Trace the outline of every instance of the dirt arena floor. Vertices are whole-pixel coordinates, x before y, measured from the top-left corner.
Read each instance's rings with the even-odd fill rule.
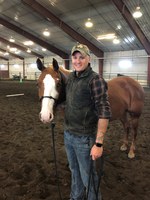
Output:
[[[24,82],[20,83],[19,81],[0,81],[0,200],[61,200],[59,195],[56,178],[56,174],[52,144],[52,135],[51,126],[42,124],[39,119],[40,104],[37,92],[36,82]],[[146,95],[145,105],[143,113],[140,119],[139,129],[137,139],[136,158],[131,160],[127,158],[127,152],[122,152],[119,150],[123,136],[123,130],[120,122],[113,122],[111,123],[105,139],[104,152],[105,161],[104,164],[104,175],[101,182],[101,189],[104,200],[150,200],[150,115],[150,89],[145,89]],[[68,168],[66,156],[63,144],[63,113],[60,109],[57,113],[55,120],[55,142],[56,150],[59,181],[62,199],[65,200],[69,199],[70,185],[70,173]],[[9,94],[17,94],[20,93],[24,93],[24,96],[12,97],[5,97]]]

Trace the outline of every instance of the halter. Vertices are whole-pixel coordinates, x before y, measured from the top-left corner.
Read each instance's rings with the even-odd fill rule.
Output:
[[[53,99],[56,104],[57,100],[57,99],[51,96],[43,96],[40,98],[40,102],[41,101],[45,98]]]
[[[53,99],[56,105],[62,102],[59,101],[59,99],[57,99],[51,96],[43,96],[40,98],[40,102],[41,101],[45,98]],[[63,78],[63,74],[59,71],[60,78],[60,82],[57,83],[57,87],[62,86],[64,85]],[[64,95],[64,92],[63,93]]]

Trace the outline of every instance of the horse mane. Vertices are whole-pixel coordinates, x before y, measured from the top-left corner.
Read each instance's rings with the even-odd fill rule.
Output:
[[[65,75],[69,75],[72,71],[73,70],[69,70],[63,67],[64,66],[59,66],[59,71],[63,73]],[[51,70],[54,71],[53,66],[54,65],[48,65],[50,66],[46,67],[47,70]]]
[[[73,70],[69,70],[65,68],[62,66],[60,66],[59,69],[62,73],[67,74],[71,73],[72,71]]]

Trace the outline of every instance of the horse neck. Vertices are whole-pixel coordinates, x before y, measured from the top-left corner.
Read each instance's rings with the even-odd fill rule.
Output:
[[[61,81],[61,89],[59,93],[58,104],[60,104],[64,102],[65,102],[66,98],[66,85],[68,77],[71,71],[67,70],[60,70],[59,73],[60,71]]]
[[[59,70],[62,76],[63,80],[65,84],[65,86],[69,75],[72,71],[73,70],[69,70],[61,68],[59,69],[61,70]]]

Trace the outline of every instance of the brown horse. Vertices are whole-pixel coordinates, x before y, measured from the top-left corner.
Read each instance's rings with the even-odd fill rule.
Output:
[[[140,115],[141,115],[144,104],[144,91],[140,84],[132,78],[125,76],[120,76],[108,81],[108,91],[109,97],[112,113],[112,120],[120,120],[122,123],[125,130],[125,135],[124,139],[123,144],[120,149],[123,151],[127,150],[128,144],[128,140],[129,130],[132,134],[132,141],[128,155],[129,158],[135,158],[135,142],[137,134],[138,124]],[[65,91],[66,81],[70,71],[63,68],[64,67],[59,67],[57,61],[53,58],[53,65],[46,68],[43,64],[40,59],[37,59],[37,63],[38,69],[42,72],[38,79],[39,95],[40,100],[42,101],[40,114],[40,118],[43,123],[47,123],[53,120],[54,116],[53,112],[55,105],[65,101]]]

